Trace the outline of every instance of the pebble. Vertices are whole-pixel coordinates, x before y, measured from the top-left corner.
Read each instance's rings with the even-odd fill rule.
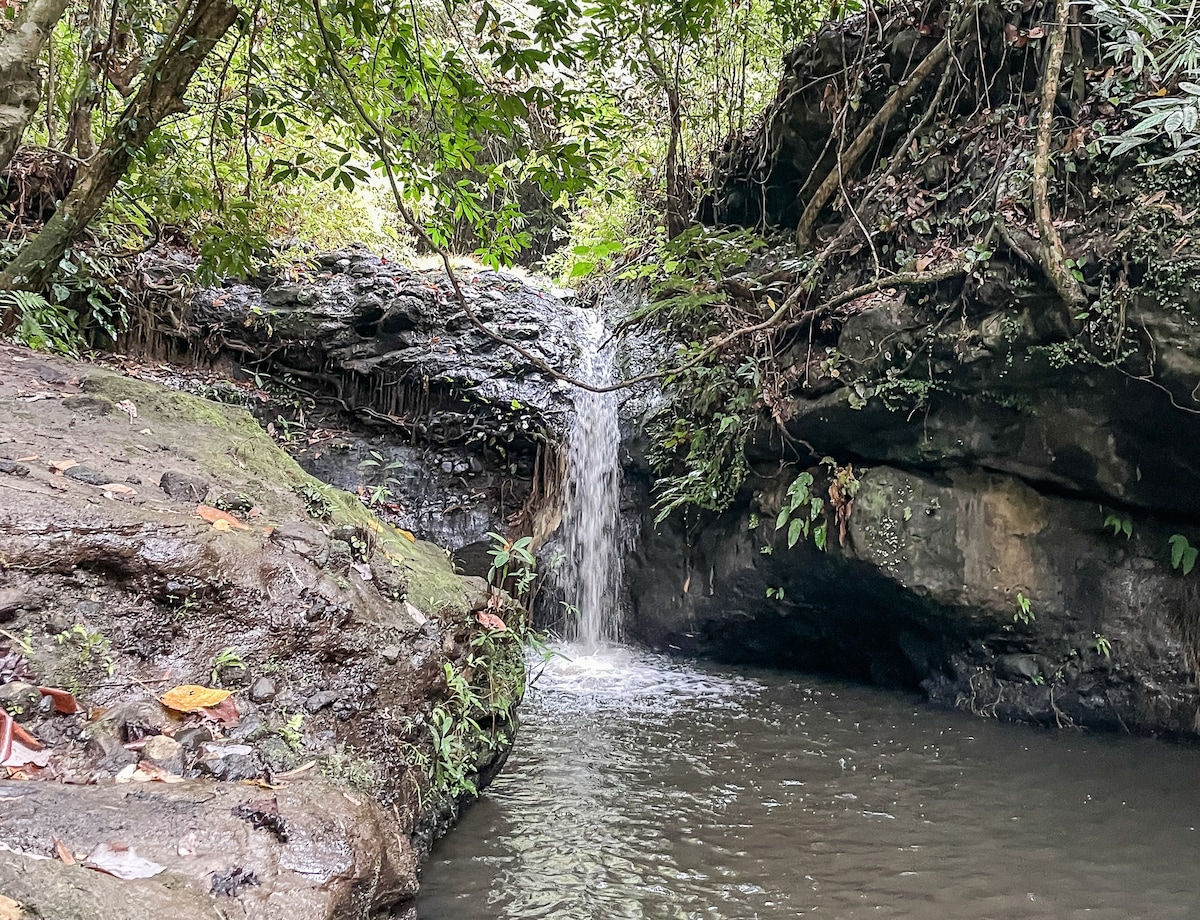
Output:
[[[185,768],[185,754],[183,746],[177,741],[164,735],[157,735],[148,739],[141,753],[142,759],[151,761],[169,772],[176,774],[182,774]]]
[[[74,466],[64,472],[66,477],[85,484],[97,486],[109,484],[114,481],[114,477],[93,468],[84,466]]]
[[[267,703],[274,699],[277,693],[277,689],[275,683],[267,677],[259,677],[252,685],[249,691],[249,697],[252,702],[257,703]]]
[[[308,712],[315,713],[335,703],[341,696],[340,691],[329,690],[316,692],[306,701],[305,706]]]
[[[198,503],[203,502],[208,490],[208,483],[199,477],[175,470],[168,470],[162,474],[159,485],[163,492],[173,499],[190,503]]]

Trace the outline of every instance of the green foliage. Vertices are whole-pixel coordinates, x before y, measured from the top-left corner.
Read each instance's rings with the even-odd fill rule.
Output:
[[[488,536],[493,541],[488,553],[491,559],[487,579],[494,593],[498,594],[512,580],[512,595],[519,599],[526,599],[536,579],[536,558],[532,550],[532,537],[528,536],[510,540],[497,533],[489,532]]]
[[[1013,617],[1014,621],[1018,621],[1026,625],[1028,625],[1034,621],[1035,615],[1032,609],[1032,601],[1022,593],[1018,592],[1016,600],[1017,609]]]
[[[1129,63],[1134,81],[1142,80],[1149,94],[1130,107],[1131,123],[1121,134],[1100,138],[1114,157],[1136,149],[1163,143],[1169,151],[1161,156],[1143,159],[1143,165],[1152,166],[1181,161],[1200,152],[1200,6],[1190,0],[1092,0],[1091,12],[1104,36],[1104,54],[1118,63]]]
[[[1187,537],[1181,534],[1174,534],[1169,538],[1170,560],[1171,568],[1186,576],[1190,574],[1196,564],[1198,556],[1200,556],[1200,550],[1193,546]]]
[[[787,526],[787,544],[789,549],[794,547],[801,537],[811,538],[818,549],[825,550],[827,545],[827,523],[823,520],[817,523],[824,511],[825,503],[823,499],[813,494],[814,477],[809,471],[803,471],[792,481],[787,490],[785,503],[777,516],[776,527],[777,531]]]
[[[1114,536],[1119,536],[1123,533],[1127,540],[1132,536],[1133,528],[1133,521],[1127,516],[1115,514],[1110,514],[1105,517],[1103,524],[1104,528],[1111,528]]]
[[[220,680],[225,669],[239,669],[244,673],[247,667],[245,661],[235,647],[228,646],[219,650],[212,658],[210,664],[211,671],[210,675],[211,681],[215,686]]]
[[[1105,658],[1111,658],[1111,654],[1112,648],[1110,640],[1098,633],[1094,633],[1094,650]]]
[[[55,639],[59,645],[70,645],[76,649],[76,660],[79,668],[85,671],[98,668],[111,677],[115,672],[115,662],[111,654],[111,641],[100,632],[89,629],[85,625],[76,623],[68,629],[56,634]]]

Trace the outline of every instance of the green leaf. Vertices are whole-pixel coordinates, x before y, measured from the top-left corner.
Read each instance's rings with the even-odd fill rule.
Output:
[[[818,549],[822,551],[826,551],[827,541],[827,524],[823,522],[815,528],[813,532],[813,540]]]
[[[804,526],[804,521],[800,519],[796,519],[791,522],[788,533],[788,548],[793,548],[798,541],[802,533]]]
[[[1190,547],[1190,543],[1184,535],[1178,534],[1174,534],[1169,539],[1169,543],[1171,551],[1171,564],[1172,568],[1178,570],[1182,563],[1186,550]]]

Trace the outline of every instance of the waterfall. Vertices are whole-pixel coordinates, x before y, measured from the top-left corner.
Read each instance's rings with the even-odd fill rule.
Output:
[[[619,544],[619,431],[616,393],[595,393],[577,388],[575,396],[576,413],[569,434],[568,464],[564,493],[562,526],[566,555],[559,580],[568,604],[574,608],[567,621],[575,623],[573,638],[589,650],[620,640],[620,596],[622,565]],[[600,387],[613,381],[614,346],[604,347],[607,331],[601,311],[580,309],[580,379]]]

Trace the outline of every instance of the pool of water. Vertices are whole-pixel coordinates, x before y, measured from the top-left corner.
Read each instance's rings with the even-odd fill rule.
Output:
[[[423,876],[419,920],[591,920],[629,918],[733,920],[804,917],[946,920],[1200,918],[1200,750],[1148,740],[1040,731],[928,708],[915,698],[808,676],[691,665],[619,648],[583,655],[566,646],[534,684],[523,707],[524,724],[508,767],[450,835],[438,844]]]

